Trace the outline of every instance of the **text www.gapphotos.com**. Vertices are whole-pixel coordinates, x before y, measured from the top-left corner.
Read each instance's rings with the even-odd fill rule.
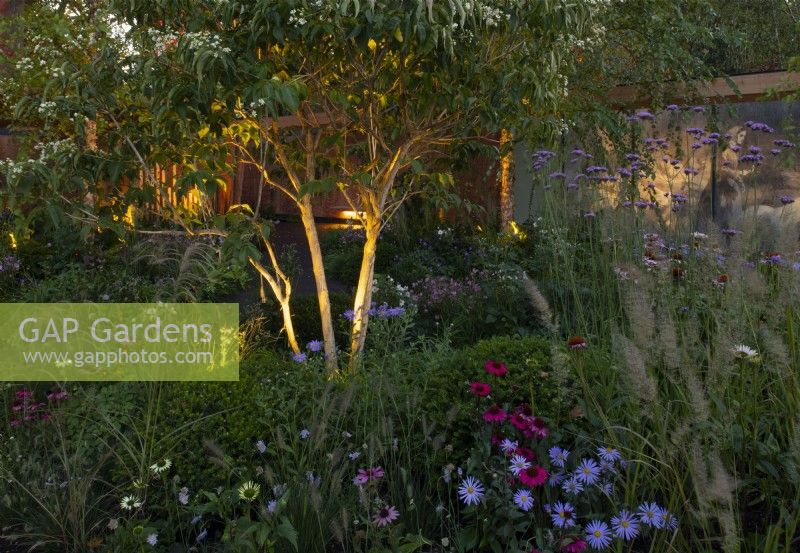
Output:
[[[78,368],[87,366],[104,367],[110,367],[116,365],[146,364],[153,365],[186,364],[211,364],[215,358],[212,351],[181,351],[170,354],[162,351],[131,351],[120,349],[116,351],[80,351],[76,352],[34,351],[21,352],[26,364],[46,364],[60,366],[73,366]]]

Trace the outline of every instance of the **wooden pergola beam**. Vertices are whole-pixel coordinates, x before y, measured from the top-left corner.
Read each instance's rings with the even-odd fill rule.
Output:
[[[669,101],[684,101],[688,98],[702,101],[707,100],[714,103],[727,103],[748,102],[756,100],[770,93],[780,97],[800,90],[800,72],[776,71],[770,72],[739,75],[716,78],[708,82],[697,84],[694,89],[684,84],[676,83]],[[645,107],[651,105],[651,99],[645,88],[635,85],[616,86],[609,94],[609,99],[613,104],[628,107]]]

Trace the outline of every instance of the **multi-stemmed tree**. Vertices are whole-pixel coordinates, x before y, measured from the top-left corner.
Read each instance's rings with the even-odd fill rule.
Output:
[[[142,171],[145,191],[125,189],[125,202],[118,198],[75,207],[84,216],[110,204],[121,210],[131,197],[149,198],[161,185],[149,169],[155,164],[177,163],[182,167],[178,192],[193,186],[212,192],[233,160],[255,166],[264,185],[282,192],[297,207],[309,246],[320,309],[326,358],[330,368],[339,366],[322,252],[316,230],[313,196],[339,190],[364,228],[365,242],[354,302],[350,351],[353,364],[364,347],[370,308],[376,249],[382,229],[406,198],[449,183],[445,161],[456,143],[480,139],[504,129],[521,139],[552,117],[566,93],[576,42],[591,33],[592,2],[508,0],[265,0],[246,1],[206,0],[159,1],[113,0],[108,8],[127,35],[120,43],[100,48],[86,63],[66,63],[38,101],[79,121],[76,132],[86,130],[88,121],[99,145],[66,156],[71,162],[48,165],[70,174],[70,183],[97,183],[98,194],[123,175]],[[213,230],[172,206],[162,215],[173,220],[177,231],[230,235],[245,216],[241,206]],[[268,280],[282,305],[292,345],[289,287],[272,254],[273,271],[261,266],[257,252],[247,249],[251,261]],[[103,221],[119,221],[119,213]]]
[[[234,157],[257,167],[264,183],[284,193],[299,210],[309,247],[319,300],[326,356],[332,367],[336,362],[336,349],[322,253],[315,224],[312,196],[339,190],[364,228],[365,242],[353,307],[354,315],[350,347],[354,359],[363,349],[370,307],[376,248],[382,228],[405,199],[431,185],[441,185],[447,178],[434,169],[455,142],[480,138],[481,134],[509,126],[524,134],[536,116],[552,113],[565,89],[562,77],[571,61],[571,38],[582,36],[589,13],[580,3],[513,0],[477,1],[356,1],[338,0],[230,2],[179,2],[143,3],[121,0],[117,5],[128,21],[142,53],[147,46],[160,54],[139,67],[151,76],[145,80],[158,125],[170,124],[176,114],[197,126],[197,134],[207,146],[235,152]]]

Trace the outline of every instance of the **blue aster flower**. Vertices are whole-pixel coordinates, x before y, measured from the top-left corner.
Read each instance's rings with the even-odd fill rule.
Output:
[[[517,441],[513,441],[508,438],[506,438],[500,443],[500,447],[503,452],[507,454],[515,451],[518,446],[519,445]]]
[[[593,549],[604,549],[608,547],[612,540],[611,531],[607,523],[597,520],[592,520],[586,527],[586,540]]]
[[[600,467],[593,459],[585,458],[580,463],[575,472],[576,478],[581,482],[587,485],[591,485],[597,482],[600,476]]]
[[[509,471],[516,476],[517,476],[523,471],[531,467],[531,463],[522,455],[514,455],[511,460],[509,467]]]
[[[602,473],[615,473],[616,471],[616,467],[615,469],[614,463],[603,460],[601,460],[599,464]]]
[[[584,489],[582,484],[574,476],[563,483],[562,488],[566,493],[574,495],[578,495]]]
[[[661,517],[662,508],[653,502],[645,502],[639,506],[638,516],[641,522],[645,524],[659,529],[664,527],[665,522]]]
[[[530,491],[526,489],[519,489],[515,494],[513,499],[515,504],[521,509],[526,512],[530,510],[534,504],[534,500]]]
[[[575,525],[575,509],[570,503],[564,502],[557,502],[551,506],[551,510],[550,512],[553,524],[559,528],[567,528]]]
[[[660,514],[659,512],[659,517],[662,521],[662,527],[667,528],[670,530],[676,530],[678,525],[678,521],[676,517],[670,513],[666,508],[662,508]]]
[[[611,519],[611,524],[613,528],[615,536],[627,540],[632,540],[639,534],[639,523],[632,514],[625,510],[623,510],[616,516]]]
[[[484,488],[480,481],[471,476],[467,476],[462,482],[458,489],[458,495],[465,504],[469,505],[478,504],[483,496],[484,494]]]
[[[548,478],[548,483],[550,487],[555,487],[560,485],[566,478],[566,472],[552,472]]]
[[[622,457],[618,450],[609,446],[604,446],[602,447],[598,447],[597,452],[599,457],[603,460],[612,463],[617,461]]]
[[[570,452],[557,446],[554,446],[549,449],[549,454],[551,463],[556,466],[563,468],[566,462]]]

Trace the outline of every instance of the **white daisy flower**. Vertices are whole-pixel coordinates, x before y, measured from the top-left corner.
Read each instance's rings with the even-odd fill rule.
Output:
[[[123,497],[120,503],[121,508],[127,510],[131,510],[138,509],[142,504],[138,497],[131,495]]]
[[[150,469],[155,475],[168,471],[172,464],[171,460],[165,458],[158,461],[149,467]]]
[[[756,350],[745,345],[737,345],[734,349],[734,353],[738,358],[743,359],[754,359],[759,356]]]

